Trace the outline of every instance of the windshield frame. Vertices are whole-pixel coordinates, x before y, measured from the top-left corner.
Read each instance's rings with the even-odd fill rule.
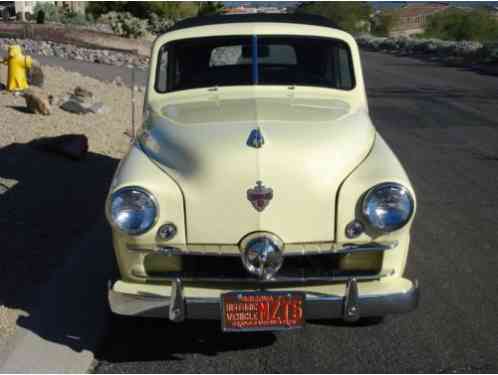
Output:
[[[355,71],[356,67],[353,61],[352,51],[350,45],[344,40],[337,38],[325,36],[304,35],[296,34],[259,34],[229,34],[221,36],[204,36],[188,38],[176,39],[166,42],[159,47],[156,59],[156,65],[154,81],[154,91],[158,94],[168,94],[191,90],[218,88],[233,87],[273,86],[288,87],[314,87],[323,89],[338,90],[344,92],[349,92],[357,89],[357,79]],[[246,38],[251,40],[253,53],[251,65],[251,69],[252,75],[250,84],[223,85],[217,86],[207,86],[187,88],[183,88],[171,90],[166,89],[162,91],[159,87],[159,81],[162,55],[167,48],[176,42],[189,41],[194,41],[197,39],[208,39],[223,38]],[[290,38],[294,38],[332,41],[343,46],[347,52],[347,57],[351,82],[351,87],[346,88],[312,84],[287,84],[263,83],[259,81],[260,73],[257,54],[258,48],[258,39],[267,39],[273,37],[277,39]],[[169,69],[166,74],[169,74]]]

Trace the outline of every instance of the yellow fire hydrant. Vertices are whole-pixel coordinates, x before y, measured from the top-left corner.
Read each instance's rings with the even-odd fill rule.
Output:
[[[32,68],[32,58],[29,56],[23,56],[20,45],[11,45],[8,49],[8,57],[1,62],[8,65],[8,69],[7,88],[8,91],[21,91],[29,88],[27,74],[28,70]]]

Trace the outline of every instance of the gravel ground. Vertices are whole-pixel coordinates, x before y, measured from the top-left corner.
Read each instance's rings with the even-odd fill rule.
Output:
[[[120,87],[72,72],[67,72],[61,68],[44,66],[43,69],[46,80],[44,90],[57,98],[61,97],[73,91],[76,86],[80,86],[93,92],[105,105],[109,110],[107,114],[97,114],[77,115],[66,112],[59,108],[52,107],[52,116],[43,116],[26,113],[24,98],[11,95],[4,91],[0,97],[0,104],[2,108],[2,113],[0,133],[0,148],[13,143],[24,143],[38,137],[55,136],[70,133],[85,133],[89,139],[90,151],[97,152],[111,156],[122,156],[127,148],[127,137],[123,133],[131,125],[131,93],[129,88]],[[143,101],[143,94],[137,91],[137,109]],[[2,66],[0,70],[0,75],[4,80],[6,76],[6,68]],[[136,110],[137,115],[141,112],[141,108]]]
[[[0,228],[0,242],[2,246],[2,260],[0,264],[0,347],[14,332],[19,315],[30,314],[37,288],[48,281],[53,271],[62,264],[73,246],[89,227],[103,215],[104,200],[110,180],[119,160],[128,149],[129,139],[124,133],[131,125],[131,93],[129,88],[114,85],[55,67],[43,66],[45,74],[45,91],[59,98],[80,86],[93,92],[108,109],[107,113],[80,115],[68,113],[56,107],[52,107],[52,114],[48,116],[35,115],[26,112],[24,98],[14,96],[6,92],[0,92]],[[60,156],[35,150],[27,144],[38,137],[56,136],[70,133],[85,134],[89,140],[89,153],[87,158],[78,162],[65,159]],[[143,93],[137,92],[137,116],[139,122]],[[5,83],[6,67],[0,66],[0,80]]]

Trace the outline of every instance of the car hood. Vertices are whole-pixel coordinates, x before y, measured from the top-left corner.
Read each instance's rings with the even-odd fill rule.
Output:
[[[366,156],[374,143],[375,131],[365,110],[355,109],[346,101],[332,98],[259,97],[234,99],[195,97],[186,101],[168,102],[158,106],[147,118],[140,139],[146,153],[178,184],[184,196],[187,243],[193,244],[236,244],[247,234],[257,231],[273,232],[287,243],[334,241],[336,198],[341,183]],[[248,199],[248,190],[256,187],[258,180],[264,187],[272,189],[273,196],[264,210],[258,212]],[[264,138],[264,145],[258,149],[249,144],[250,134],[257,128]],[[167,212],[168,207],[159,207]]]

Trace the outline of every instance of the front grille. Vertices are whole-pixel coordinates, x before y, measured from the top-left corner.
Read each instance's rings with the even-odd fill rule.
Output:
[[[276,277],[281,279],[288,278],[311,279],[356,276],[365,277],[378,275],[381,270],[382,260],[382,253],[372,253],[370,254],[350,254],[346,255],[330,254],[322,254],[285,257],[283,265]],[[228,279],[259,280],[256,276],[252,275],[245,270],[239,257],[229,256],[215,256],[187,255],[178,257],[179,264],[175,262],[179,267],[174,271],[151,266],[147,267],[147,264],[154,264],[154,260],[148,257],[160,257],[159,255],[149,254],[145,263],[148,275],[159,277],[180,277],[186,279]]]

